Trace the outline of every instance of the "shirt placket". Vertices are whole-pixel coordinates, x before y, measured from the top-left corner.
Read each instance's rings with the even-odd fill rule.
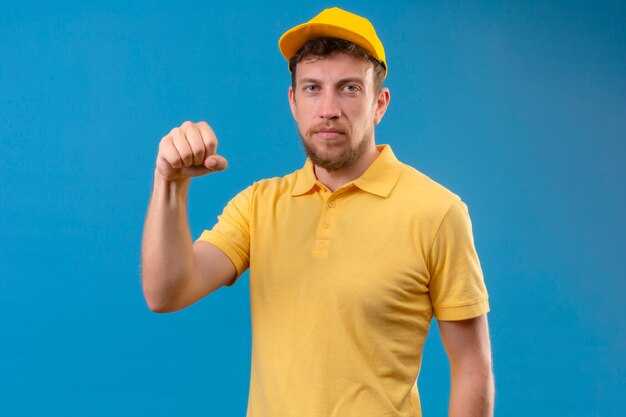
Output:
[[[336,228],[336,224],[342,200],[345,196],[345,189],[338,190],[333,193],[324,188],[320,188],[319,192],[324,202],[321,213],[316,232],[316,237],[311,255],[315,259],[323,258],[327,256],[330,248],[333,235]]]

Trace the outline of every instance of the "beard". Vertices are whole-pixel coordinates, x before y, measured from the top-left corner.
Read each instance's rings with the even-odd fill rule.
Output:
[[[331,140],[316,144],[312,138],[317,129],[312,129],[304,136],[298,128],[299,134],[306,154],[313,164],[330,172],[337,171],[351,166],[367,151],[371,136],[366,134],[357,144],[351,146],[350,132],[344,130],[345,140]]]

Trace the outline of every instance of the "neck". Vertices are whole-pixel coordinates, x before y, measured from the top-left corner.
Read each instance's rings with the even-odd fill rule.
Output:
[[[344,185],[360,177],[374,161],[380,153],[373,142],[371,146],[366,151],[354,164],[340,170],[333,171],[329,171],[316,165],[314,167],[314,171],[317,178],[320,182],[326,186],[329,190],[333,192],[340,188]]]

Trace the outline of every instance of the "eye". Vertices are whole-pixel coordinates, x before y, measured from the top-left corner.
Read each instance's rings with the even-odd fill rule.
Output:
[[[303,87],[303,91],[309,93],[313,93],[318,91],[319,89],[319,87],[315,85],[307,85]]]
[[[361,89],[358,85],[352,84],[345,84],[347,85],[343,86],[343,90],[349,93],[356,93],[360,91],[361,91]]]

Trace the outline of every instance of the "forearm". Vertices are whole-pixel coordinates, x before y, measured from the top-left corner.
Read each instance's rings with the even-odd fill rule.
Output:
[[[168,311],[168,306],[172,304],[174,300],[193,272],[194,265],[192,243],[191,237],[187,220],[187,193],[190,180],[166,181],[155,172],[153,192],[149,206],[145,224],[142,245],[142,284],[145,297],[149,307],[154,311]]]
[[[494,381],[490,364],[486,363],[479,366],[469,366],[459,369],[452,369],[451,376],[451,389],[449,409],[449,417],[489,417],[493,416],[494,401]]]

